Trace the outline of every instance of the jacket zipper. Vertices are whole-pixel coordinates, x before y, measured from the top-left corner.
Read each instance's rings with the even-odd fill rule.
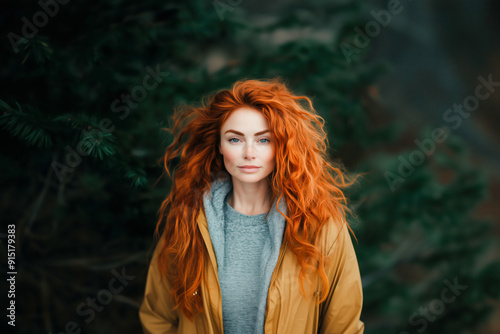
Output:
[[[216,270],[216,277],[218,285],[219,296],[219,300],[220,302],[218,307],[219,309],[219,324],[221,329],[221,333],[224,333],[223,326],[223,316],[222,311],[223,313],[222,306],[222,297],[220,285],[218,273]]]
[[[221,333],[225,333],[223,331],[223,326],[222,307],[222,295],[221,291],[220,286],[218,271],[213,264],[213,263],[210,258],[210,262],[212,269],[215,273],[215,275],[217,283],[219,295],[219,300],[220,302],[218,306],[219,315],[219,319],[218,319],[221,330]],[[206,247],[208,247],[207,240],[206,242],[205,237],[203,237],[204,242]],[[210,237],[208,234],[208,239],[210,239]],[[208,291],[207,290],[207,295],[209,295]],[[208,227],[207,225],[207,229],[208,231]],[[215,252],[214,255],[215,257]]]
[[[319,328],[319,306],[318,302],[320,298],[320,294],[321,292],[319,286],[319,276],[318,274],[317,283],[315,294],[315,312],[314,333],[317,333]]]
[[[285,240],[285,242],[279,258],[278,262],[274,271],[270,282],[270,286],[271,286],[275,279],[276,274],[277,276],[277,271],[278,271],[281,265],[281,263],[284,257],[284,255],[286,248],[287,244],[287,240]]]

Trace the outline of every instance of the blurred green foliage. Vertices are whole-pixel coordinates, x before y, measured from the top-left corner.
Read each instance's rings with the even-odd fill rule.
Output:
[[[69,321],[75,321],[84,333],[129,333],[141,331],[137,311],[143,293],[157,210],[170,189],[170,179],[162,178],[162,167],[156,162],[172,138],[163,129],[176,106],[199,103],[201,97],[243,78],[285,77],[294,93],[309,96],[326,122],[332,158],[342,160],[350,170],[369,174],[347,192],[358,215],[350,220],[359,242],[355,246],[363,279],[365,299],[363,315],[367,333],[423,332],[444,333],[468,333],[488,318],[492,299],[498,300],[499,267],[484,255],[491,244],[490,223],[474,218],[474,208],[486,198],[486,175],[469,164],[468,149],[452,134],[392,189],[387,180],[387,172],[400,176],[401,160],[408,161],[418,148],[415,144],[404,145],[403,137],[429,138],[429,128],[416,133],[404,123],[384,111],[376,93],[376,81],[388,68],[387,64],[368,62],[365,57],[368,47],[348,61],[339,46],[341,42],[354,44],[354,27],[364,25],[369,7],[360,1],[315,1],[288,6],[286,10],[264,15],[246,8],[245,3],[222,10],[210,2],[140,1],[116,0],[104,2],[74,0],[58,7],[58,12],[32,37],[19,42],[17,54],[8,38],[2,38],[2,89],[0,95],[0,131],[4,144],[0,155],[3,225],[16,223],[18,284],[18,328],[20,333],[61,332]],[[91,320],[76,312],[78,306],[107,286],[112,270],[124,267],[135,279]],[[29,21],[41,9],[37,2],[23,0],[4,6],[3,23],[11,33],[22,35],[24,15]],[[440,312],[436,312],[444,287],[455,280],[468,287]],[[329,32],[328,38],[320,38],[312,32],[321,29]]]

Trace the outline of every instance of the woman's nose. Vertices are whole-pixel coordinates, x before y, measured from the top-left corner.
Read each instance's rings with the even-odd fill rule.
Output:
[[[254,144],[247,144],[245,150],[245,157],[249,159],[250,159],[254,158],[255,152],[253,145]]]

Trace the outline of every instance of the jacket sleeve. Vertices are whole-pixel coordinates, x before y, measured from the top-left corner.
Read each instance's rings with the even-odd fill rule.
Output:
[[[334,241],[327,253],[327,257],[328,261],[325,265],[326,274],[329,280],[330,286],[326,300],[320,304],[319,325],[318,333],[338,334],[362,334],[364,331],[364,324],[360,319],[363,301],[363,297],[360,273],[356,256],[347,225],[345,223],[339,228],[334,223],[332,228],[328,231]]]
[[[177,310],[173,310],[174,305],[170,298],[169,284],[166,278],[160,280],[160,274],[157,263],[158,252],[163,238],[160,241],[156,247],[151,261],[149,267],[146,284],[144,298],[139,310],[139,315],[143,330],[145,334],[172,334],[177,333],[178,322],[179,322]]]

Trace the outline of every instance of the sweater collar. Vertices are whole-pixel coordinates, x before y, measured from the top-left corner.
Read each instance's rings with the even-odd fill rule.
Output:
[[[217,260],[218,267],[223,267],[224,251],[224,206],[228,195],[233,188],[231,179],[229,173],[211,182],[210,189],[206,191],[203,197],[203,201],[207,227]],[[286,223],[285,217],[279,212],[280,210],[285,216],[287,213],[286,202],[283,197],[279,204],[279,211],[277,210],[278,199],[275,200],[265,221],[268,225],[271,238],[269,241],[267,251],[271,253],[275,252],[279,253],[279,249],[282,241]]]

